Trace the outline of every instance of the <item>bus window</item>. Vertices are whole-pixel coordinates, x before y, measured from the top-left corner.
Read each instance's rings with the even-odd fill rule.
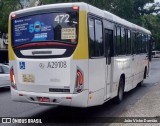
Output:
[[[100,20],[90,18],[89,21],[89,35],[90,51],[90,57],[99,57],[104,56],[104,48],[103,37],[102,28],[103,30],[102,25],[102,21]]]
[[[94,29],[95,31],[94,26],[94,19],[89,18],[89,38],[90,52],[90,57],[94,56],[94,53],[95,47],[94,43],[95,39],[94,41],[95,38]]]
[[[142,43],[142,35],[143,34],[139,33],[137,35],[137,54],[140,54],[141,52],[141,51],[142,45],[141,47]]]
[[[126,46],[126,52],[127,54],[131,54],[131,34],[130,30],[127,30],[127,39],[126,44],[127,48]]]
[[[95,56],[104,56],[104,46],[103,42],[102,29],[102,21],[98,20],[95,20],[95,45],[96,49],[95,52]]]
[[[116,44],[116,54],[119,55],[121,50],[120,46],[121,44],[120,45],[121,41],[120,37],[121,39],[120,32],[121,31],[120,27],[117,27],[116,32],[117,30],[116,35],[117,35]]]
[[[70,11],[72,12],[67,12],[61,13],[63,12],[55,13],[50,13],[34,15],[23,17],[17,18],[12,20],[12,27],[13,25],[12,32],[12,42],[13,46],[17,46],[29,43],[38,42],[42,42],[47,41],[52,42],[54,41],[59,42],[63,42],[67,43],[76,44],[78,40],[78,12],[74,11]]]
[[[61,13],[59,13],[55,14],[54,23],[54,32],[55,34],[54,33],[55,40],[65,41],[71,43],[69,42],[74,43],[78,42],[77,41],[78,31],[78,17],[77,13],[69,12],[71,13],[65,13],[67,14]],[[64,16],[64,18],[62,21],[62,17],[60,16]]]
[[[107,59],[108,59],[106,63],[109,64],[111,64],[111,58],[113,55],[113,31],[108,29],[105,29],[105,49],[106,53],[105,51],[106,55]]]
[[[146,48],[147,50],[147,42],[148,40],[147,35],[143,35],[142,38],[142,53],[146,53],[147,52]]]
[[[124,28],[121,28],[121,47],[120,45],[121,50],[120,54],[124,55],[125,53],[126,55],[126,33]]]
[[[132,32],[132,54],[135,54],[137,50],[136,41],[136,33],[134,32]]]

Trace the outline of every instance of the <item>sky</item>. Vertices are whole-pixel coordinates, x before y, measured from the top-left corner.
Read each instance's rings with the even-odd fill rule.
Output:
[[[148,7],[152,6],[152,4],[147,4],[146,7]],[[155,3],[158,2],[160,3],[160,0],[154,0]]]
[[[160,0],[153,0],[156,2],[160,2]]]

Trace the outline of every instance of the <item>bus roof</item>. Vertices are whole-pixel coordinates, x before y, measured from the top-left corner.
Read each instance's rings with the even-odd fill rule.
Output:
[[[98,15],[106,19],[116,23],[119,24],[120,24],[133,29],[137,31],[141,31],[148,34],[150,34],[152,33],[148,30],[144,28],[130,22],[115,15],[105,10],[102,10],[98,8],[83,2],[76,2],[74,3],[66,3],[52,4],[40,6],[28,8],[16,11],[11,13],[10,16],[10,18],[13,13],[19,14],[23,14],[24,13],[37,11],[42,10],[47,10],[55,8],[65,8],[69,7],[78,6],[80,7],[80,10],[84,10],[90,13],[92,13],[96,15]]]

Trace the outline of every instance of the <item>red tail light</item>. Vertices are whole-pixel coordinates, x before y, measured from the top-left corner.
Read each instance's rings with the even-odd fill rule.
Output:
[[[79,70],[77,70],[77,74],[79,79],[78,80],[80,85],[83,85],[83,75],[81,71]]]
[[[77,69],[77,73],[76,82],[76,92],[81,92],[83,89],[83,80],[84,82],[83,77],[83,72],[82,74],[81,70]]]
[[[13,66],[10,70],[10,76],[11,86],[15,89],[17,89],[15,77],[14,72]]]
[[[13,78],[14,72],[12,67],[10,70],[10,81],[13,82]]]

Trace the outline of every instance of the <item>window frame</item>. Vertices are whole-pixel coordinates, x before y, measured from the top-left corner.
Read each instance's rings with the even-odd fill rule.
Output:
[[[126,55],[132,55],[132,47],[131,34],[131,30],[130,29],[126,29],[126,34],[127,32],[126,39]],[[130,38],[129,36],[130,34]]]
[[[137,43],[136,41],[137,45],[137,53],[135,54],[141,54],[142,52],[142,33],[141,32],[137,32]]]
[[[89,58],[92,59],[98,59],[106,57],[105,56],[105,50],[104,35],[104,29],[103,18],[101,18],[97,16],[89,14],[88,15],[88,19],[87,17],[88,23],[88,39],[89,47],[88,45],[89,51]],[[103,55],[101,56],[91,56],[90,49],[90,45],[91,47],[90,42],[90,34],[89,30],[90,32],[89,25],[89,19],[93,19],[94,21],[94,40],[97,40],[96,39],[96,33],[95,28],[96,24],[96,20],[100,21],[102,24],[102,39],[103,51]],[[94,52],[95,50],[95,41],[94,42]]]
[[[132,47],[131,45],[132,49],[132,55],[136,55],[137,53],[137,47],[136,43],[137,39],[137,32],[133,30],[131,32],[131,43]],[[134,41],[133,38],[133,34],[134,36]],[[134,47],[134,48],[133,49],[133,47]]]
[[[116,40],[115,44],[116,50],[115,48],[116,52],[116,55],[119,56],[121,51],[121,48],[118,47],[121,46],[121,26],[117,25],[116,26]],[[118,31],[117,33],[118,29],[117,31],[118,27],[120,32],[119,37],[119,41],[118,40],[118,36],[117,35]],[[119,42],[119,46],[118,43],[118,41]]]
[[[121,38],[121,42],[120,44],[121,50],[120,55],[126,55],[126,28],[122,27],[121,28],[121,36],[120,34]],[[124,41],[123,39],[124,43],[122,43],[122,28],[124,31],[124,35],[123,37]],[[124,46],[124,51],[123,49]]]

